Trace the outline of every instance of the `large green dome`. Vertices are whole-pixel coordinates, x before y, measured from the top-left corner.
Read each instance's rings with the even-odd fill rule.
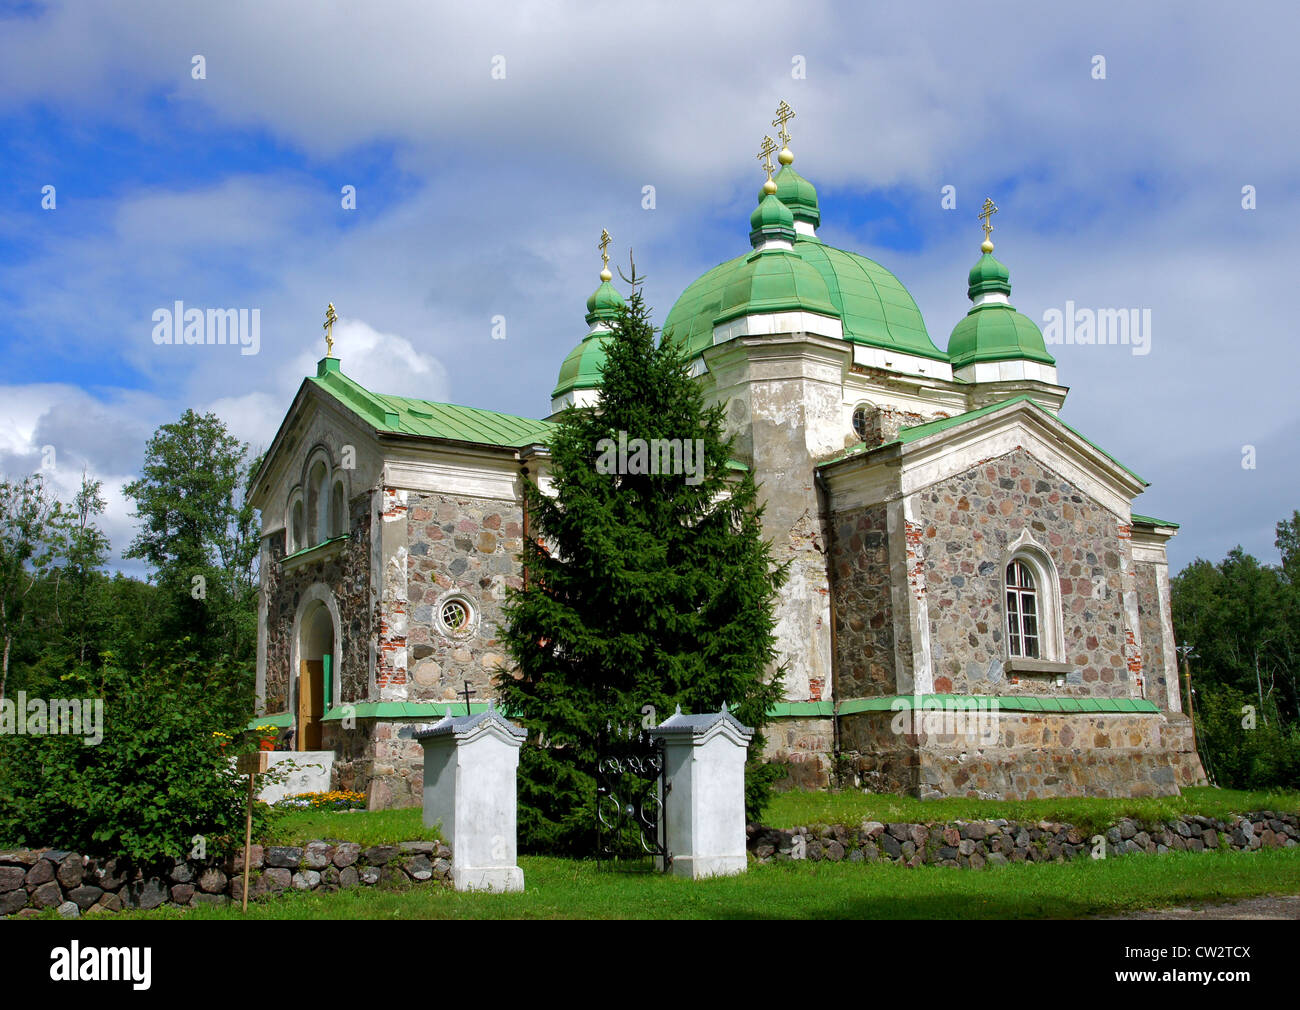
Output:
[[[824,292],[831,310],[810,304],[785,306],[836,316],[841,320],[845,340],[944,361],[947,357],[931,341],[916,302],[893,274],[869,258],[827,245],[814,236],[798,235],[792,253],[816,273],[822,285],[804,284],[803,292]],[[663,327],[683,343],[689,356],[694,357],[712,345],[714,326],[723,322],[722,292],[735,281],[753,254],[736,257],[712,269],[689,285],[670,311]],[[754,311],[774,311],[755,307]]]

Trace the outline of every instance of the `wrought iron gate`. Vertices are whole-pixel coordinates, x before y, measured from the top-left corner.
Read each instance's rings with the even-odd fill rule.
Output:
[[[667,870],[673,857],[666,847],[666,817],[665,802],[668,786],[665,777],[664,742],[639,729],[612,727],[598,738],[596,786],[597,852],[599,860],[654,861],[655,868]]]

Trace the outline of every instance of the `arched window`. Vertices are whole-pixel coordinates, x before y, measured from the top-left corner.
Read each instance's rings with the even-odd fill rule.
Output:
[[[324,463],[319,462],[313,467],[309,484],[313,495],[314,516],[313,531],[313,545],[321,543],[330,538],[329,500],[330,501],[329,475]]]
[[[294,553],[305,548],[305,513],[302,498],[298,497],[293,506],[291,516],[289,553]]]
[[[1042,659],[1040,644],[1040,618],[1041,610],[1036,579],[1029,565],[1021,557],[1013,560],[1006,568],[1007,629],[1009,654],[1013,657]]]

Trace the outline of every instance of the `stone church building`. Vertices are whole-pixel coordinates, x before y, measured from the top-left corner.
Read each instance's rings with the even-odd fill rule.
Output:
[[[663,322],[665,333],[684,344],[709,401],[724,404],[738,462],[756,477],[776,558],[793,562],[776,611],[787,693],[767,731],[769,757],[786,764],[793,784],[822,786],[837,775],[873,791],[1011,798],[1063,795],[1168,795],[1204,780],[1178,690],[1165,545],[1178,525],[1132,511],[1146,481],[1057,417],[1067,395],[1037,324],[1013,308],[1008,268],[994,257],[989,225],[967,288],[972,305],[940,349],[904,285],[881,264],[821,240],[817,189],[795,170],[784,131],[779,173],[765,184],[750,220],[749,247],[688,285]],[[547,484],[550,423],[564,408],[595,403],[610,323],[622,301],[606,270],[587,304],[588,333],[562,362],[546,420],[382,394],[356,384],[329,353],[303,382],[256,476],[253,501],[263,519],[258,665],[259,722],[277,722],[296,749],[327,752],[332,785],[366,792],[371,808],[419,804],[422,766],[414,728],[440,718],[451,704],[479,709],[491,698],[493,673],[508,664],[500,636],[505,590],[520,583],[519,553],[530,526],[521,502],[525,479]]]

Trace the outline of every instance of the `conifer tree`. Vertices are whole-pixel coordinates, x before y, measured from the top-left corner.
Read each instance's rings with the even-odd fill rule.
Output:
[[[642,722],[644,706],[653,706],[660,721],[679,704],[686,713],[716,711],[725,701],[745,725],[759,729],[781,693],[772,605],[787,572],[775,564],[763,535],[755,485],[747,469],[733,467],[731,441],[724,435],[722,406],[707,407],[671,334],[657,342],[634,272],[632,293],[611,325],[599,399],[594,408],[566,410],[550,443],[554,498],[529,481],[524,492],[531,525],[524,543],[524,586],[509,593],[505,639],[516,668],[497,678],[503,708],[530,732],[519,767],[520,839],[532,851],[590,852],[594,839],[596,735],[607,726]],[[755,733],[746,774],[747,807],[754,818],[765,801],[775,771],[761,762],[762,736]],[[682,440],[682,464],[676,473],[650,473],[649,454],[635,452],[636,439]],[[621,438],[628,447],[624,471],[611,473]]]

